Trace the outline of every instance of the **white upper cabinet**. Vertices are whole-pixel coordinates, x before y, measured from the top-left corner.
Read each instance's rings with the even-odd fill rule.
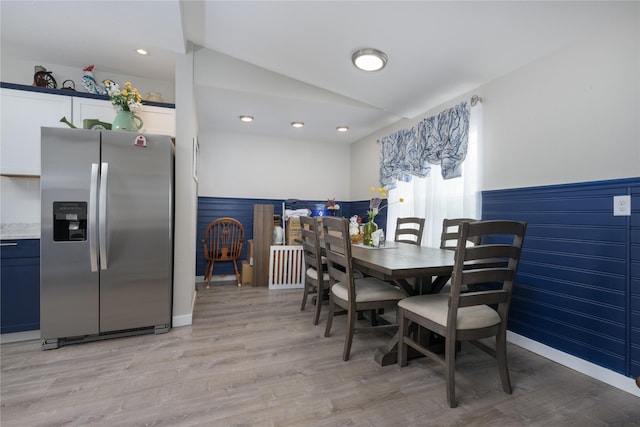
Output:
[[[141,132],[145,133],[163,135],[167,135],[175,137],[175,130],[176,126],[175,121],[175,109],[155,106],[143,105],[143,111],[138,114],[144,121]]]
[[[108,100],[95,99],[80,97],[73,97],[73,123],[76,127],[83,128],[83,120],[87,120],[96,119],[103,122],[112,123],[116,115],[116,112],[112,104]]]
[[[116,110],[110,101],[88,98],[74,97],[73,101],[74,125],[82,129],[84,119],[96,119],[108,123],[112,123],[116,115]],[[135,113],[143,120],[143,125],[140,130],[141,133],[157,134],[164,135],[175,136],[175,110],[171,108],[143,105],[141,112]]]
[[[40,153],[41,127],[67,127],[59,120],[64,117],[71,121],[72,109],[71,97],[67,96],[0,88],[1,107],[0,122],[1,126],[0,155],[0,174],[7,175],[40,175]]]
[[[0,122],[1,126],[0,153],[0,175],[40,176],[40,153],[41,127],[68,127],[59,120],[64,117],[78,128],[83,128],[84,119],[94,119],[111,124],[116,116],[116,110],[109,100],[80,97],[6,88],[0,88],[1,107]],[[157,106],[143,105],[143,110],[138,114],[143,121],[141,133],[175,136],[175,109]]]

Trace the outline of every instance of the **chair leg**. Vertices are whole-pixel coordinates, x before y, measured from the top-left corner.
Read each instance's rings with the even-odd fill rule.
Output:
[[[446,337],[445,348],[445,378],[447,401],[451,408],[455,408],[457,405],[455,398],[455,358],[456,340],[454,336]]]
[[[397,357],[397,362],[400,367],[407,366],[407,345],[404,340],[405,337],[408,336],[408,321],[404,315],[404,310],[398,306],[397,313],[398,332]]]
[[[241,279],[237,265],[237,261],[236,260],[232,260],[234,267],[236,277],[238,286],[242,286]]]
[[[510,394],[512,393],[512,389],[511,385],[507,359],[506,346],[506,338],[505,333],[501,332],[496,337],[496,357],[501,380],[502,386],[505,393]]]
[[[309,293],[309,285],[307,282],[306,278],[305,277],[305,282],[304,284],[302,301],[300,311],[304,311]]]
[[[207,280],[207,284],[206,288],[208,289],[210,288],[210,284],[213,273],[214,266],[214,262],[212,259],[209,263],[207,268],[208,268],[206,275]]]
[[[318,325],[319,321],[322,304],[323,296],[323,285],[321,281],[316,286],[317,293],[315,313],[313,323],[314,325]]]
[[[398,306],[398,310],[396,314],[396,318],[398,323],[398,353],[397,362],[399,367],[407,366],[407,345],[404,341],[404,337],[406,337],[409,329],[408,326],[409,322],[404,316],[404,310]]]
[[[324,336],[329,338],[332,325],[333,317],[334,317],[335,305],[332,295],[330,295],[330,297],[328,315]]]
[[[350,351],[351,347],[354,333],[357,314],[352,308],[347,311],[347,328],[345,341],[344,345],[343,356],[343,361],[349,361]]]
[[[210,266],[211,261],[207,261],[207,262],[204,273],[204,281],[205,283],[208,282],[208,274]]]

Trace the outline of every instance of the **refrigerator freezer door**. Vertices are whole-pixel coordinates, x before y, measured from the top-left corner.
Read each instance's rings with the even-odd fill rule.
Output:
[[[99,330],[99,272],[91,272],[90,236],[78,236],[77,230],[81,221],[77,214],[78,206],[87,206],[87,217],[95,217],[95,204],[90,203],[92,163],[99,162],[100,134],[92,131],[51,128],[42,128],[41,149],[41,306],[41,336],[43,340],[96,334]],[[56,205],[58,228],[64,220],[64,209],[68,209],[68,234],[73,237],[66,240],[58,234],[54,240],[54,201]]]
[[[101,270],[100,305],[100,332],[105,332],[153,326],[170,326],[172,281],[172,197],[173,165],[171,139],[165,136],[146,135],[146,146],[136,145],[136,134],[128,132],[107,132],[102,132],[102,164],[108,163],[108,178],[102,173],[101,186],[107,185],[106,205],[101,205],[100,210],[106,213],[105,231],[106,241],[105,254],[100,255],[101,259],[108,258],[106,269]]]

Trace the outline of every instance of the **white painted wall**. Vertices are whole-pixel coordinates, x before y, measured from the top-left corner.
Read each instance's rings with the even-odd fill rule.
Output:
[[[1,176],[0,179],[0,193],[2,197],[0,205],[0,224],[11,223],[40,224],[40,182],[39,178],[22,178]]]
[[[485,127],[484,190],[504,188],[601,180],[640,176],[640,15],[635,15],[617,27],[595,35],[591,38],[533,63],[483,87],[479,91],[484,100]]]
[[[352,145],[351,184],[351,200],[365,199],[372,181],[378,179],[379,171],[370,165],[377,159],[378,147],[376,140],[398,129],[409,127],[424,117],[432,115],[476,94],[483,98],[484,126],[484,144],[483,159],[484,181],[481,188],[487,190],[636,177],[640,176],[640,4],[637,4],[638,13],[608,29],[512,72],[434,109],[415,119],[400,122]]]
[[[193,48],[189,48],[187,54],[176,54],[176,141],[175,164],[175,226],[174,251],[173,326],[183,326],[192,324],[193,305],[195,300],[195,258],[197,215],[197,183],[193,178],[193,142],[197,134],[197,123],[193,90]]]
[[[200,134],[199,196],[273,199],[286,199],[290,198],[324,200],[331,198],[342,200],[349,200],[349,183],[351,158],[350,147],[344,144],[326,144],[321,146],[298,140],[283,140],[258,135],[238,134]]]

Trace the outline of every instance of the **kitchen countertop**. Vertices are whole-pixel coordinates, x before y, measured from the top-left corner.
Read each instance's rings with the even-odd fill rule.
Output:
[[[40,223],[0,223],[0,239],[5,240],[32,239],[40,239]]]

